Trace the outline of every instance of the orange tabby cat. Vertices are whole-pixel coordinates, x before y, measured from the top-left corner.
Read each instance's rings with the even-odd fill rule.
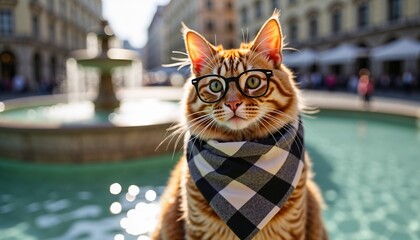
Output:
[[[295,86],[292,73],[282,63],[282,35],[277,12],[263,26],[254,40],[247,44],[243,43],[239,49],[226,50],[221,46],[213,46],[198,33],[185,27],[183,33],[193,75],[186,83],[183,104],[184,118],[181,122],[185,136],[185,145],[184,154],[172,173],[166,189],[161,199],[162,206],[158,226],[152,234],[152,239],[272,239],[328,239],[321,216],[323,200],[317,186],[312,180],[311,163],[307,154],[303,149],[303,138],[294,138],[283,146],[291,152],[298,151],[292,156],[298,156],[301,149],[301,164],[295,168],[290,182],[275,179],[287,187],[273,185],[265,190],[268,195],[282,191],[278,207],[270,204],[263,205],[258,199],[248,210],[242,212],[246,217],[236,220],[236,216],[259,189],[269,185],[266,181],[255,191],[250,191],[263,175],[250,175],[252,180],[242,184],[230,179],[225,185],[235,185],[241,187],[226,194],[222,188],[209,197],[209,188],[203,187],[200,181],[207,178],[208,172],[201,175],[210,165],[217,162],[220,154],[211,155],[209,162],[204,164],[201,158],[210,146],[225,146],[237,148],[237,144],[261,142],[274,140],[272,151],[287,155],[285,150],[280,150],[274,146],[282,145],[282,136],[297,136],[303,132],[297,128],[290,127],[292,123],[301,128],[299,105],[302,105],[298,90]],[[226,156],[226,164],[236,164],[236,159],[247,164],[248,158],[233,158]],[[216,201],[212,197],[216,195],[230,195],[230,200],[223,199]],[[240,151],[249,154],[259,150],[251,146]],[[257,216],[267,205],[271,205],[265,216]],[[231,207],[227,205],[238,206],[229,216],[225,216]],[[249,168],[255,170],[258,163],[252,162]],[[247,219],[259,218],[253,225]],[[270,165],[277,165],[276,155]],[[205,167],[198,170],[193,170],[199,166]],[[252,196],[245,196],[249,191]],[[224,201],[232,201],[225,205]],[[272,171],[270,166],[267,171]],[[226,171],[237,171],[230,169]]]

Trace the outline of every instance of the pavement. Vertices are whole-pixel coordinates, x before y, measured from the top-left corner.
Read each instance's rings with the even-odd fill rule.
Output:
[[[310,106],[318,107],[322,109],[342,110],[357,111],[365,111],[398,115],[413,117],[420,119],[420,100],[416,99],[406,98],[402,96],[395,97],[376,95],[372,97],[373,98],[367,108],[361,98],[356,94],[340,92],[318,91],[303,91],[304,102]]]
[[[370,106],[367,110],[358,94],[341,91],[306,90],[303,90],[302,94],[306,104],[313,107],[328,109],[337,109],[359,111],[365,111],[378,112],[408,116],[420,118],[420,92],[417,91],[409,94],[399,91],[377,91],[373,96]],[[183,88],[175,87],[143,87],[141,88],[120,90],[117,94],[118,97],[131,98],[157,98],[162,100],[177,101],[181,99],[183,92]],[[32,93],[19,94],[11,93],[0,93],[0,101],[25,97],[37,96],[40,94]]]
[[[377,112],[407,116],[420,118],[420,93],[416,92],[409,95],[401,92],[377,92],[373,97],[368,110],[361,99],[357,94],[348,92],[338,91],[306,90],[302,90],[302,95],[306,105],[317,108],[340,110],[363,111]],[[163,87],[146,87],[134,90],[127,90],[120,92],[120,96],[131,98],[155,98],[157,97],[163,100],[178,100],[182,98],[183,88]]]

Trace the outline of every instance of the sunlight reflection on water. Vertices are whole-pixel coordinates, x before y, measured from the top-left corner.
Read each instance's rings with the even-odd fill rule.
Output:
[[[105,111],[95,111],[95,107],[93,103],[89,101],[83,101],[64,103],[60,103],[53,105],[13,109],[1,112],[1,107],[0,105],[1,118],[21,122],[29,122],[32,124],[40,123],[44,124],[48,123],[75,124],[91,124],[110,123],[115,126],[135,126],[161,124],[176,121],[179,117],[179,104],[174,102],[157,100],[158,99],[127,99],[121,101],[120,106],[110,113]]]
[[[148,233],[152,231],[157,223],[157,216],[159,212],[159,205],[156,201],[157,195],[156,191],[152,189],[147,190],[143,195],[141,189],[141,188],[133,184],[129,186],[127,192],[121,192],[122,186],[118,183],[113,183],[110,187],[110,192],[115,195],[125,196],[119,200],[122,202],[113,202],[110,207],[110,212],[121,217],[119,223],[121,228],[129,235],[139,237],[136,239],[144,240],[149,239]],[[115,235],[114,239],[125,239],[125,235],[120,233]],[[147,203],[141,200],[145,199],[149,202]],[[122,212],[126,212],[126,214],[119,214]]]

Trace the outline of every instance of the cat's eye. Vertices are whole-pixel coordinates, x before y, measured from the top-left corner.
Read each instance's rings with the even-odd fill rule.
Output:
[[[216,93],[221,91],[223,90],[223,86],[221,82],[219,80],[213,79],[215,80],[211,80],[209,86],[210,90]]]
[[[261,82],[261,79],[259,77],[255,76],[253,76],[249,77],[246,81],[246,84],[247,88],[251,89],[255,89],[260,86]]]

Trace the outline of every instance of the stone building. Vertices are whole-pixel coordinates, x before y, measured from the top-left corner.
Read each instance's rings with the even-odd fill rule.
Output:
[[[17,77],[26,81],[27,87],[31,90],[36,90],[45,85],[54,85],[59,83],[63,79],[65,72],[65,63],[69,53],[72,50],[86,47],[86,37],[89,31],[94,27],[98,26],[102,17],[102,0],[97,0],[0,0],[0,91],[10,90],[13,79]]]
[[[246,38],[251,40],[264,22],[273,12],[275,8],[281,11],[280,20],[287,47],[296,49],[300,51],[284,51],[284,62],[295,69],[299,73],[319,71],[324,74],[334,73],[342,78],[346,79],[352,74],[357,73],[361,68],[368,67],[376,77],[386,74],[393,78],[398,79],[406,71],[411,71],[415,74],[419,74],[420,64],[420,1],[416,0],[291,0],[243,0],[236,3],[237,16],[237,28],[244,29],[245,35],[238,29],[237,34],[238,39]]]
[[[161,67],[163,55],[162,46],[164,41],[163,30],[164,26],[163,17],[164,6],[158,6],[156,11],[150,24],[148,30],[148,37],[149,41],[146,43],[144,55],[145,54],[144,60],[145,62],[145,69],[152,70],[157,69]]]
[[[236,14],[235,7],[237,0],[202,0],[198,1],[192,0],[173,0],[165,7],[163,16],[164,22],[163,37],[164,35],[164,43],[162,47],[163,54],[162,63],[168,63],[173,62],[170,57],[186,57],[181,55],[171,53],[174,51],[186,52],[181,32],[181,22],[184,22],[188,27],[201,33],[207,40],[216,45],[221,44],[227,48],[238,47],[237,31],[236,26]],[[153,42],[153,39],[148,40]]]

